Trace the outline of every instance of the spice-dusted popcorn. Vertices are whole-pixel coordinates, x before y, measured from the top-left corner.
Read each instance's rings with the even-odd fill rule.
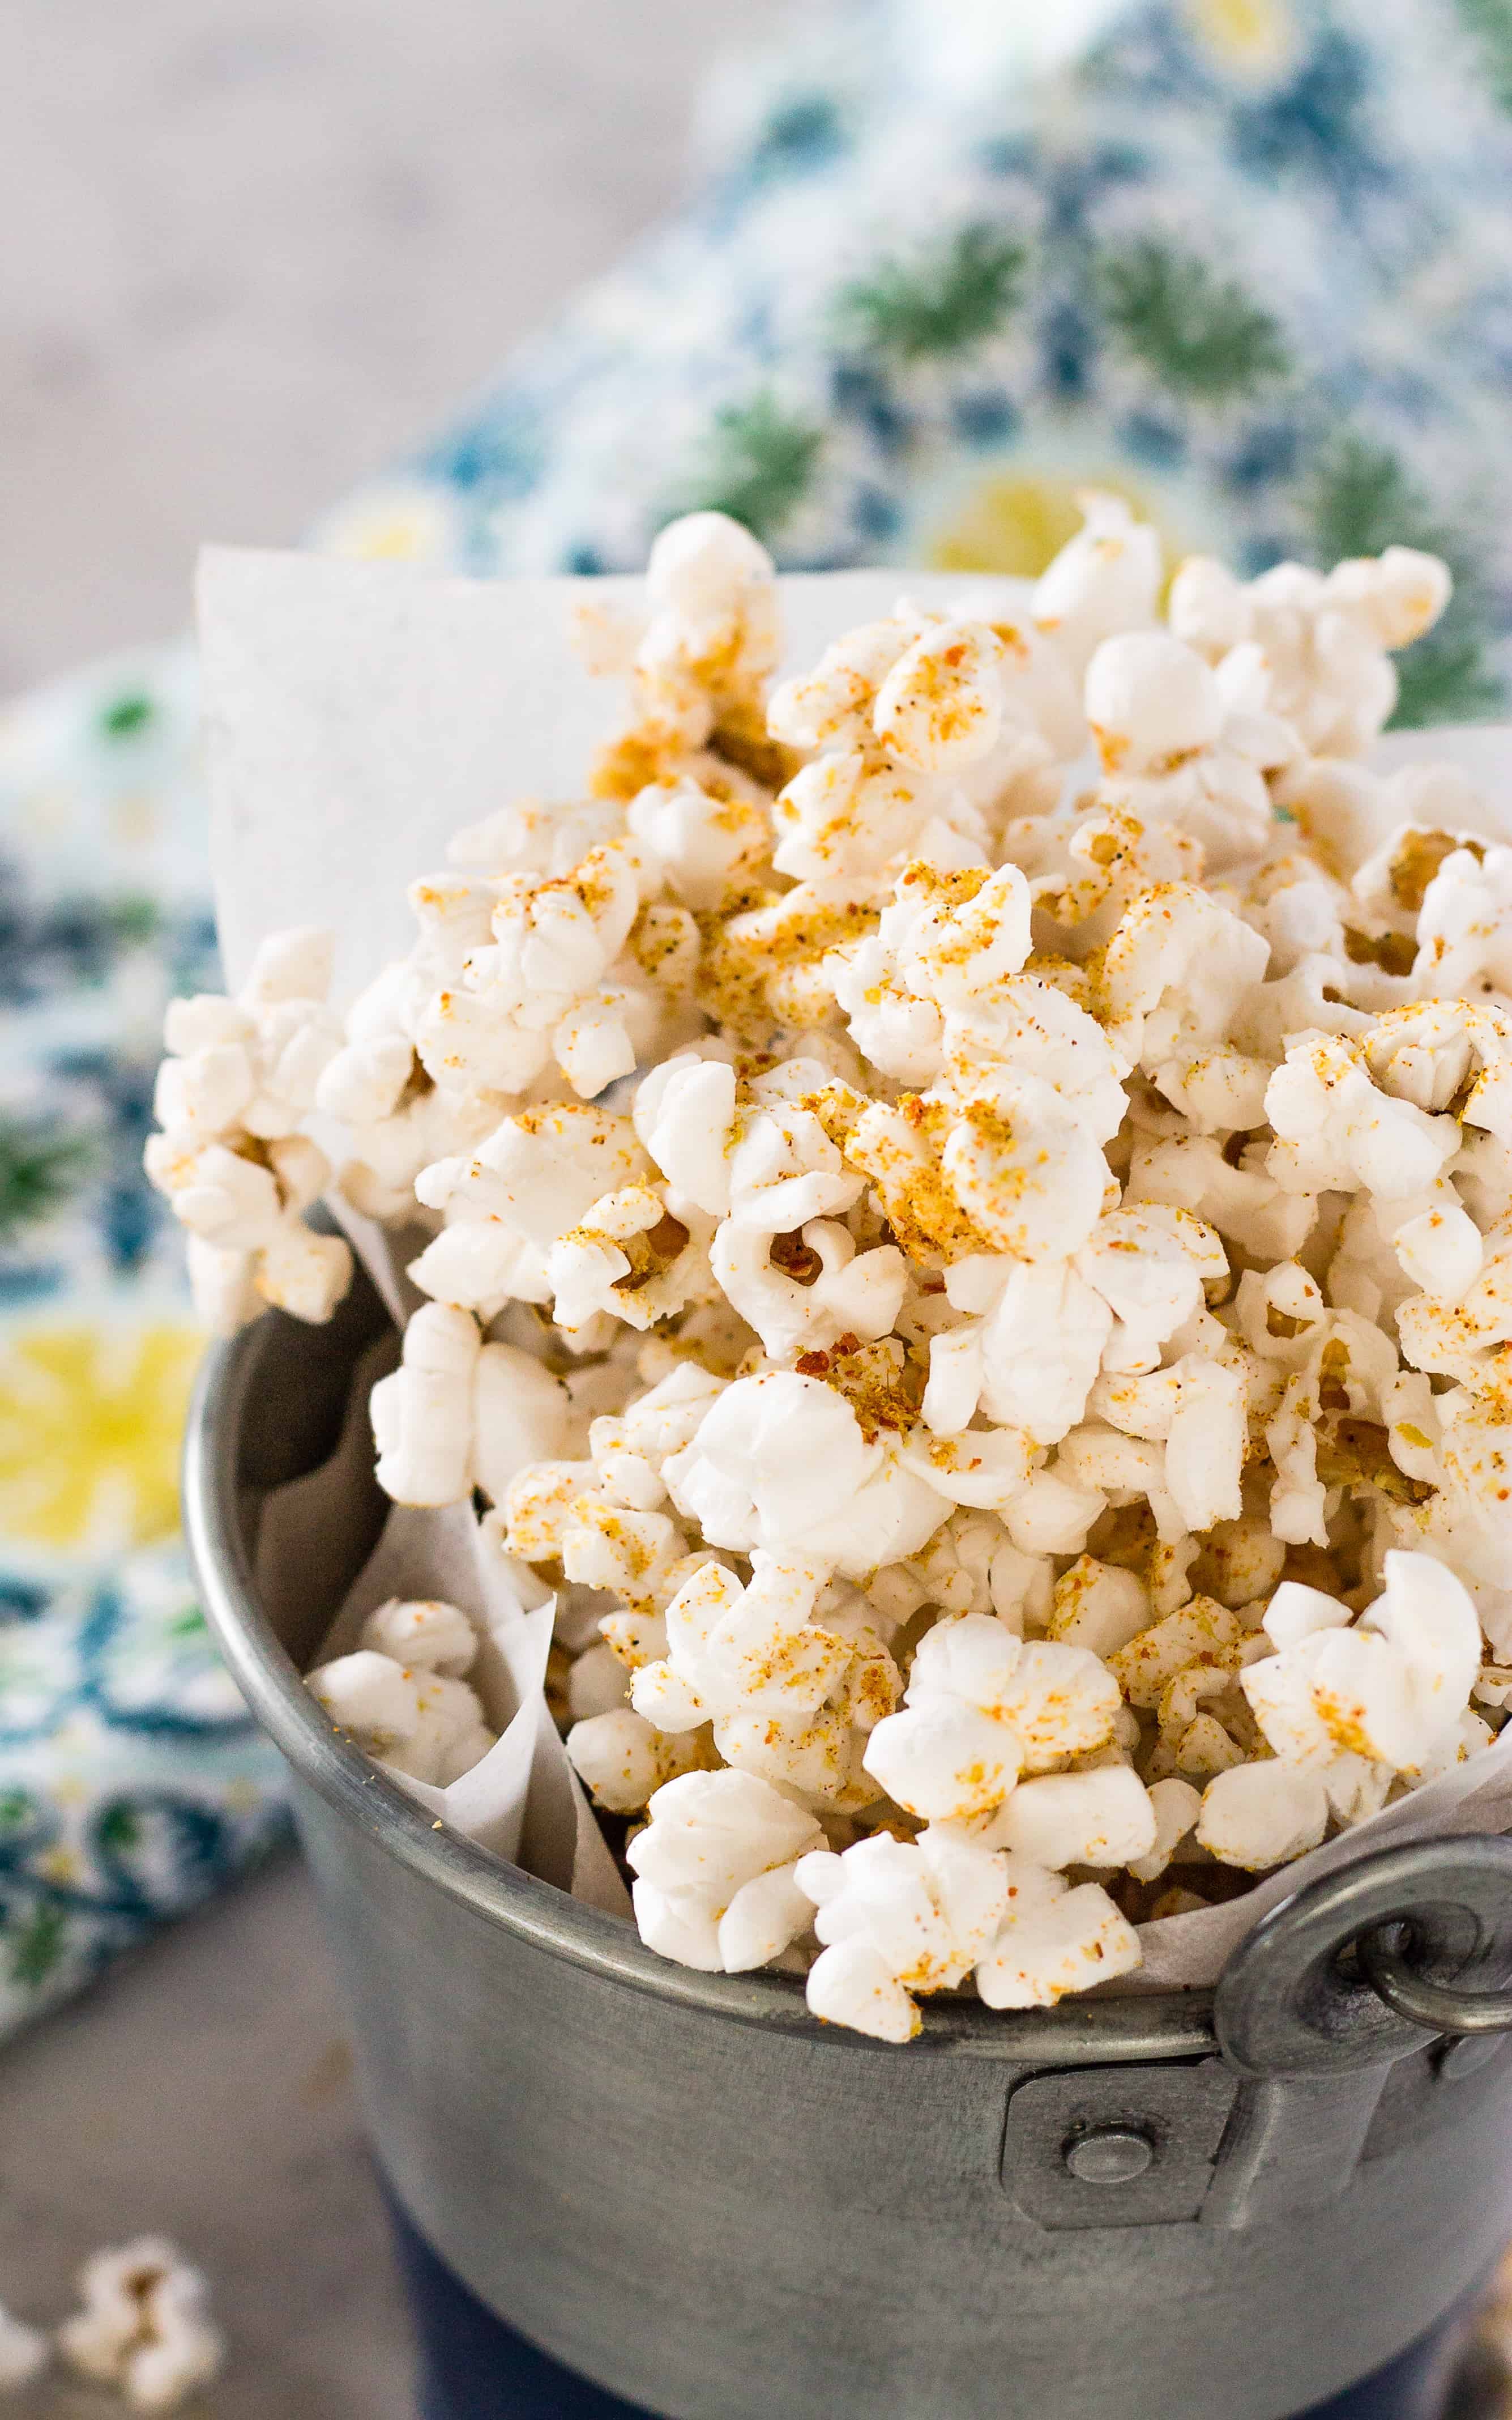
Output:
[[[146,1170],[190,1233],[189,1267],[197,1311],[218,1332],[231,1332],[269,1302],[314,1323],[328,1319],[349,1283],[352,1257],[345,1241],[311,1231],[301,1215],[322,1192],[332,1172],[326,1156],[300,1128],[315,1104],[319,1079],[341,1041],[340,1026],[326,1002],[331,972],[332,936],[303,927],[265,940],[236,1001],[208,995],[171,1002],[165,1023],[166,1056],[159,1072],[154,1107],[162,1130],[148,1139]]]
[[[230,1323],[265,1298],[322,1316],[346,1271],[297,1216],[329,1176],[367,1215],[423,1225],[402,1358],[371,1397],[379,1483],[401,1504],[474,1507],[484,1547],[529,1561],[557,1598],[557,1688],[572,1766],[625,1840],[640,1932],[660,1954],[714,1971],[802,1967],[814,2014],[903,2042],[930,1993],[965,1987],[990,2008],[1039,2008],[1136,1967],[1142,1921],[1232,1897],[1238,1875],[1267,1873],[1478,1752],[1512,1709],[1512,834],[1458,770],[1366,761],[1396,697],[1392,654],[1430,627],[1449,594],[1443,566],[1404,548],[1322,572],[1286,564],[1247,583],[1202,558],[1180,567],[1163,610],[1159,543],[1119,499],[1088,496],[1088,520],[1017,614],[980,593],[935,612],[906,597],[778,684],[779,588],[755,538],[716,513],[671,523],[652,550],[643,612],[590,611],[579,635],[594,666],[627,683],[627,713],[574,802],[505,801],[410,891],[415,943],[337,1019],[319,936],[275,938],[240,999],[176,1006],[151,1161],[193,1233],[200,1288]],[[385,1606],[312,1683],[336,1723],[395,1769],[444,1783],[487,1750],[464,1616],[410,1603]]]
[[[66,2360],[84,2376],[117,2388],[132,2410],[147,2412],[172,2412],[217,2376],[224,2357],[224,2338],[210,2318],[207,2281],[167,2240],[149,2236],[91,2256],[78,2274],[82,2309],[57,2331],[57,2344]]]

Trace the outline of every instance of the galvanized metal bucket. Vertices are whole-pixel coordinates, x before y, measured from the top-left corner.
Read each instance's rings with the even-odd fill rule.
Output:
[[[1279,2420],[1383,2367],[1461,2303],[1512,2234],[1512,2047],[1500,2033],[1512,1959],[1512,1843],[1476,1838],[1386,1850],[1288,1901],[1249,1936],[1214,1993],[1166,1993],[1004,2016],[965,2002],[930,2009],[921,2040],[899,2051],[818,2025],[787,1978],[703,1977],[654,1958],[630,1930],[443,1830],[334,1733],[299,1678],[327,1627],[362,1541],[312,1556],[310,1598],[278,1636],[256,1600],[252,1559],[262,1497],[332,1450],[358,1357],[386,1319],[365,1282],[325,1329],[272,1316],[209,1355],[193,1414],[185,1466],[186,1526],[207,1608],[246,1697],[292,1765],[298,1818],[352,2002],[366,2111],[386,2176],[422,2234],[482,2302],[565,2364],[671,2420],[1081,2420],[1088,2412]],[[1370,2403],[1382,2415],[1429,2408],[1399,2398]],[[374,1488],[367,1534],[376,1539],[385,1508]]]

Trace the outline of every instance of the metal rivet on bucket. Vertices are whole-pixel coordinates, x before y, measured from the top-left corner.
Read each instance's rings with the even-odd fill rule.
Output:
[[[1095,2131],[1072,2141],[1065,2149],[1065,2164],[1072,2176],[1082,2182],[1102,2185],[1121,2185],[1141,2177],[1153,2164],[1156,2152],[1148,2136],[1132,2129],[1116,2127]]]

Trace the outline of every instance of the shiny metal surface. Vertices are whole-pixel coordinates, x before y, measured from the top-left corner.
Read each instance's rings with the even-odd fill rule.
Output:
[[[1463,1984],[1437,1982],[1421,1971],[1422,1947],[1419,1926],[1406,1922],[1381,1928],[1361,1937],[1356,1948],[1360,1963],[1376,1993],[1395,2013],[1414,2024],[1469,2040],[1512,2031],[1512,1989],[1478,1990]]]
[[[1314,1882],[1262,1919],[1231,1956],[1216,1993],[1215,2020],[1220,2045],[1230,2063],[1253,2076],[1334,2074],[1408,2055],[1433,2033],[1512,2028],[1512,2005],[1503,1985],[1512,1958],[1512,1840],[1484,1836],[1420,1839],[1382,1849]],[[1388,1954],[1405,1923],[1412,1929],[1413,1958]],[[1490,2028],[1476,2021],[1476,2009],[1489,2005],[1496,2021]],[[1480,1999],[1475,1985],[1493,1977],[1499,1988]]]
[[[783,1978],[702,1977],[653,1959],[631,1931],[443,1832],[332,1732],[297,1676],[334,1609],[330,1575],[273,1630],[255,1597],[252,1559],[260,1494],[330,1450],[355,1357],[382,1325],[376,1303],[361,1292],[326,1331],[271,1319],[210,1357],[195,1408],[186,1466],[186,1519],[208,1608],[248,1698],[294,1766],[300,1819],[355,2015],[365,2103],[384,2168],[424,2235],[487,2304],[562,2359],[671,2420],[1077,2420],[1105,2402],[1132,2420],[1221,2412],[1236,2420],[1278,2420],[1378,2367],[1427,2329],[1490,2264],[1512,2223],[1512,2065],[1500,2054],[1469,2074],[1438,2071],[1429,2037],[1370,2003],[1395,2038],[1356,2067],[1347,2031],[1335,2067],[1283,2078],[1219,2057],[1209,1995],[1156,1994],[1006,2017],[965,2004],[930,2009],[920,2041],[900,2051],[819,2026]],[[1233,2024],[1273,1993],[1292,1936],[1283,1910],[1227,1998]],[[1145,2138],[1152,2158],[1122,2181],[1078,2179],[1068,2147],[1117,2132]],[[1314,1917],[1302,1963],[1357,1937],[1352,1920],[1324,1944]]]

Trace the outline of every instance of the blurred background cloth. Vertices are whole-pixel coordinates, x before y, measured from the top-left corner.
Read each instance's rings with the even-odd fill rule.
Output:
[[[1076,526],[1080,488],[1115,489],[1159,526],[1169,556],[1213,551],[1253,573],[1288,555],[1324,564],[1398,540],[1443,552],[1457,574],[1451,612],[1403,660],[1403,721],[1464,720],[1499,711],[1512,649],[1506,480],[1512,436],[1512,9],[1499,0],[848,0],[715,81],[704,106],[697,188],[675,220],[595,283],[437,436],[316,523],[316,545],[478,573],[634,568],[671,513],[714,504],[745,520],[792,568],[885,561],[1035,574]],[[163,1000],[212,982],[192,652],[181,644],[116,657],[23,697],[0,724],[0,992],[8,1010],[0,1056],[0,2028],[38,2012],[264,1847],[283,1819],[279,1776],[210,1652],[174,1538],[176,1444],[196,1353],[170,1221],[139,1172]],[[236,510],[204,534],[279,537]],[[613,58],[586,43],[582,73],[604,76]]]

